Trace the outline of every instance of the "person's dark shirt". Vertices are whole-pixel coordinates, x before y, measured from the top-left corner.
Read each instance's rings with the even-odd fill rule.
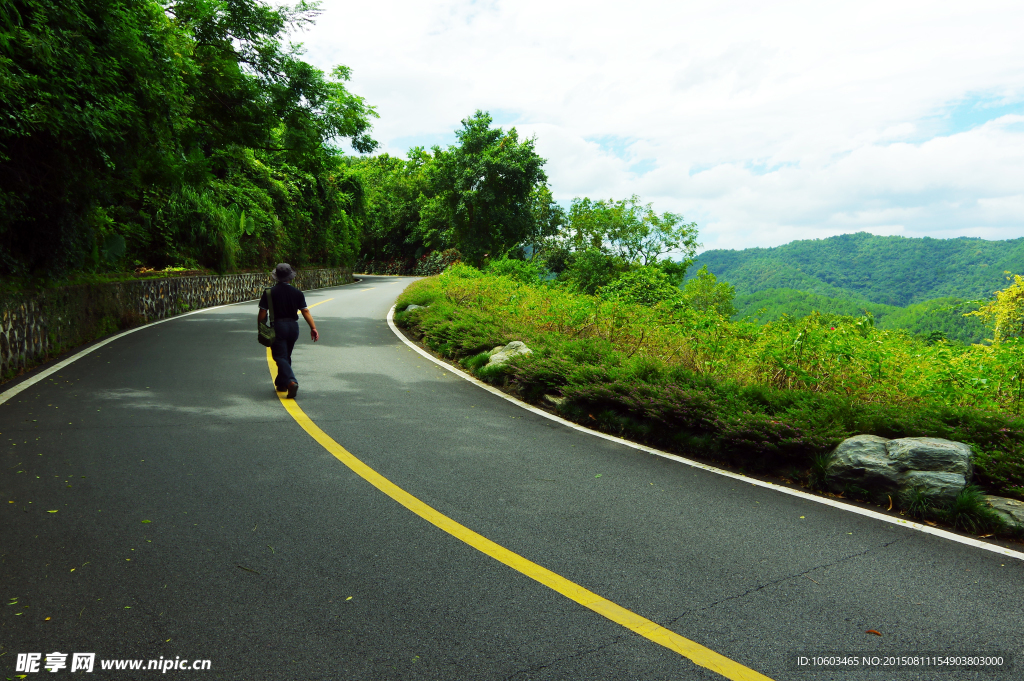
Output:
[[[298,320],[298,312],[307,307],[303,292],[287,283],[278,283],[270,289],[274,308],[274,320]],[[266,298],[266,290],[259,301],[259,308],[265,310],[269,309]]]

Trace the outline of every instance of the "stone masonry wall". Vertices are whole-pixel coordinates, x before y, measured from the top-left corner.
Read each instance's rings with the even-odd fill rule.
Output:
[[[259,297],[264,287],[273,284],[270,275],[262,273],[245,273],[232,275],[193,276],[81,285],[49,290],[27,296],[0,300],[0,380],[6,380],[60,353],[117,331],[196,309],[251,300]],[[353,281],[351,268],[301,270],[291,284],[303,290],[329,287]]]

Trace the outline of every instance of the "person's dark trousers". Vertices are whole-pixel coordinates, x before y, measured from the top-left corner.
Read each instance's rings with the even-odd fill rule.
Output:
[[[271,347],[271,354],[278,367],[278,373],[275,379],[275,386],[281,391],[285,391],[292,380],[298,383],[291,366],[291,359],[292,351],[299,335],[299,326],[297,320],[275,320],[274,325],[276,337]]]

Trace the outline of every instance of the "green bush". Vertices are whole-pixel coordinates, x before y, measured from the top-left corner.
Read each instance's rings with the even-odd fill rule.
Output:
[[[449,267],[442,276],[459,279],[474,279],[482,276],[482,272],[473,266],[460,262],[456,262]]]
[[[598,295],[607,300],[615,300],[630,304],[653,306],[659,303],[673,301],[679,299],[682,294],[678,287],[672,284],[668,275],[658,267],[652,266],[645,266],[630,270],[622,274],[616,279],[598,290]]]
[[[485,274],[496,276],[503,276],[525,284],[538,285],[541,280],[541,271],[535,263],[516,259],[503,258],[491,261],[484,269]]]

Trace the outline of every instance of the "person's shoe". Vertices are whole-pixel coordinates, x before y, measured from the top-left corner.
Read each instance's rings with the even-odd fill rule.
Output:
[[[286,386],[281,386],[275,385],[275,391],[278,392],[284,392],[288,391]]]
[[[292,399],[296,397],[298,386],[297,382],[291,381],[287,387],[287,398]]]

